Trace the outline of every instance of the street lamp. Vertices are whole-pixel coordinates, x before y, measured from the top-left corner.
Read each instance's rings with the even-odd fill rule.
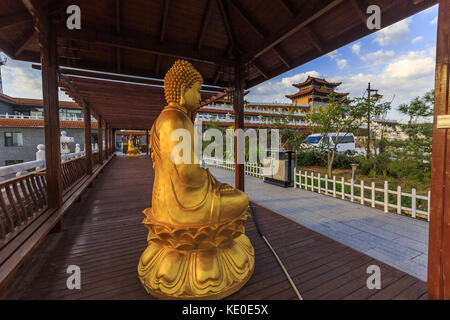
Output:
[[[370,115],[371,109],[371,93],[374,92],[376,93],[373,95],[377,100],[382,97],[382,96],[378,94],[378,90],[376,89],[371,89],[371,85],[369,81],[367,90],[368,94],[368,101],[367,120],[367,128],[368,132],[367,139],[367,144],[366,157],[368,158],[370,154],[370,119],[371,113]]]

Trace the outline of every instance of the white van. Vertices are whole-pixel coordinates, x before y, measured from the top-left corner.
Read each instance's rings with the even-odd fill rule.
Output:
[[[337,142],[337,151],[339,152],[352,151],[356,151],[356,145],[355,138],[353,133],[331,133],[325,138],[320,134],[312,134],[308,136],[305,140],[306,145],[315,149],[327,149],[328,147],[327,140],[329,136],[331,139],[330,148],[334,148],[334,146]]]

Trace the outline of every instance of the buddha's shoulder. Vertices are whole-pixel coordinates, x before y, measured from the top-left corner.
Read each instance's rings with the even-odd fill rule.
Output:
[[[168,109],[162,111],[157,120],[158,126],[165,125],[163,126],[180,127],[185,127],[187,123],[189,123],[190,120],[186,115],[179,111],[172,109]]]

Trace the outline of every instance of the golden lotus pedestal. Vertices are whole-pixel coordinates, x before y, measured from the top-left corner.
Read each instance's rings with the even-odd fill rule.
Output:
[[[181,228],[158,223],[150,219],[151,207],[144,211],[147,217],[143,222],[149,230],[148,241],[148,246],[141,256],[138,267],[138,274],[141,282],[148,293],[159,299],[221,299],[239,290],[251,278],[254,268],[254,250],[249,239],[244,233],[244,224],[250,215],[246,211],[240,217],[220,225],[209,225]]]

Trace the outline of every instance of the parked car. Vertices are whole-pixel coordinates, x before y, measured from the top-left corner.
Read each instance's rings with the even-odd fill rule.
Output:
[[[334,145],[337,144],[337,151],[339,152],[352,151],[356,151],[356,147],[355,138],[353,133],[331,133],[324,137],[320,134],[312,134],[308,136],[305,140],[305,144],[307,148],[320,149],[328,149],[328,139],[331,138],[329,147],[334,149]]]

